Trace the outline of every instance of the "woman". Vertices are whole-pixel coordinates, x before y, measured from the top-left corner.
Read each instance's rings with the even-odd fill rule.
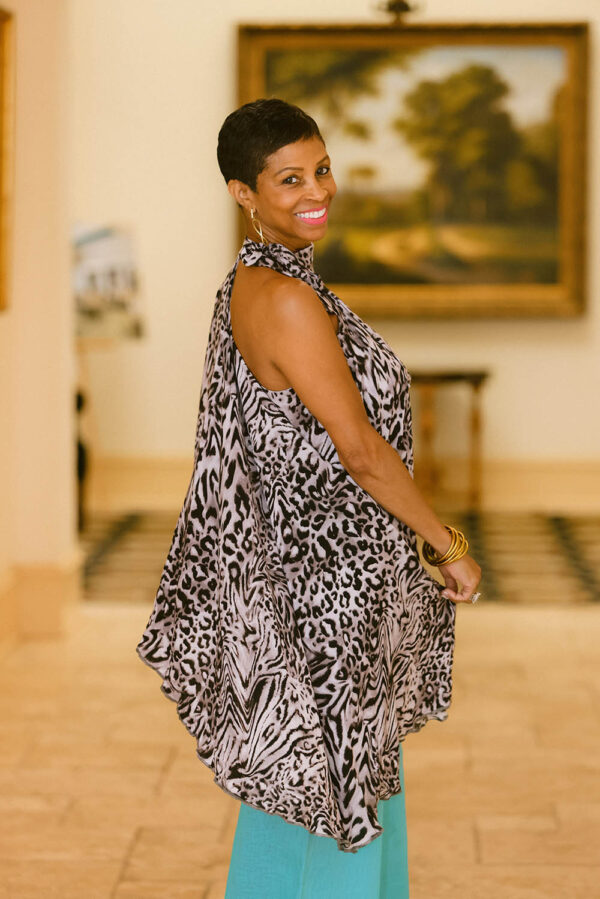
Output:
[[[206,352],[192,476],[148,624],[136,651],[162,678],[162,688],[197,743],[197,755],[214,773],[214,782],[241,801],[225,896],[291,899],[408,897],[402,741],[432,719],[445,720],[451,701],[455,603],[476,601],[481,572],[461,532],[440,522],[414,484],[408,372],[383,339],[327,289],[313,268],[313,244],[324,235],[336,187],[324,141],[314,120],[297,107],[273,98],[246,104],[227,117],[219,133],[218,158],[222,174],[246,221],[246,238],[234,264],[217,295]],[[422,567],[415,535],[422,535],[428,560],[439,565],[445,589]]]

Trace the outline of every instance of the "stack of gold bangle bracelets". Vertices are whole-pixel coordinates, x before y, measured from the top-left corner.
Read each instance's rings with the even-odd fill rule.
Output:
[[[469,545],[467,540],[463,533],[448,525],[443,525],[451,535],[452,540],[449,548],[445,553],[438,555],[433,547],[426,540],[423,544],[423,556],[428,563],[437,566],[449,563],[455,561],[463,556],[467,553]]]

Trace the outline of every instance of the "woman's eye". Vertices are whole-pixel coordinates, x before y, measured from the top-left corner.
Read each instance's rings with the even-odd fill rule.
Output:
[[[299,176],[295,175],[291,175],[284,179],[283,184],[293,184],[300,183]],[[325,166],[320,166],[317,170],[317,175],[322,176],[329,174],[331,167],[327,165],[323,165]]]

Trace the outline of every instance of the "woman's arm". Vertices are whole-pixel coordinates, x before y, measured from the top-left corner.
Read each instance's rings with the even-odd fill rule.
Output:
[[[408,526],[442,554],[452,542],[449,534],[412,479],[398,452],[384,439],[370,423],[359,391],[324,306],[311,287],[293,279],[286,283],[277,280],[272,283],[265,296],[268,311],[261,349],[287,380],[304,404],[326,429],[336,449],[340,462],[354,480],[384,508]],[[457,561],[440,568],[449,590],[449,598],[467,602],[480,580],[481,569],[470,556],[466,555]],[[463,584],[462,591],[457,590],[458,579]]]

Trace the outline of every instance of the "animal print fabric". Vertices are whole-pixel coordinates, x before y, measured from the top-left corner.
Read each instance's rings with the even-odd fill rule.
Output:
[[[328,433],[291,388],[276,391],[265,388],[252,374],[233,341],[229,308],[237,265],[263,266],[308,283],[339,322],[338,338],[372,424],[397,451],[413,476],[409,372],[384,340],[323,284],[313,267],[313,244],[295,252],[276,242],[265,246],[247,238],[216,298],[204,364],[192,475],[146,628],[135,650],[161,676],[163,693],[177,704],[178,717],[196,740],[196,752],[224,791],[252,806],[336,840],[340,851],[355,852],[382,833],[376,803],[402,791],[398,771],[399,743],[433,719],[446,720],[451,699],[456,605],[440,596],[440,585],[420,564],[415,533],[376,502],[343,468]]]

